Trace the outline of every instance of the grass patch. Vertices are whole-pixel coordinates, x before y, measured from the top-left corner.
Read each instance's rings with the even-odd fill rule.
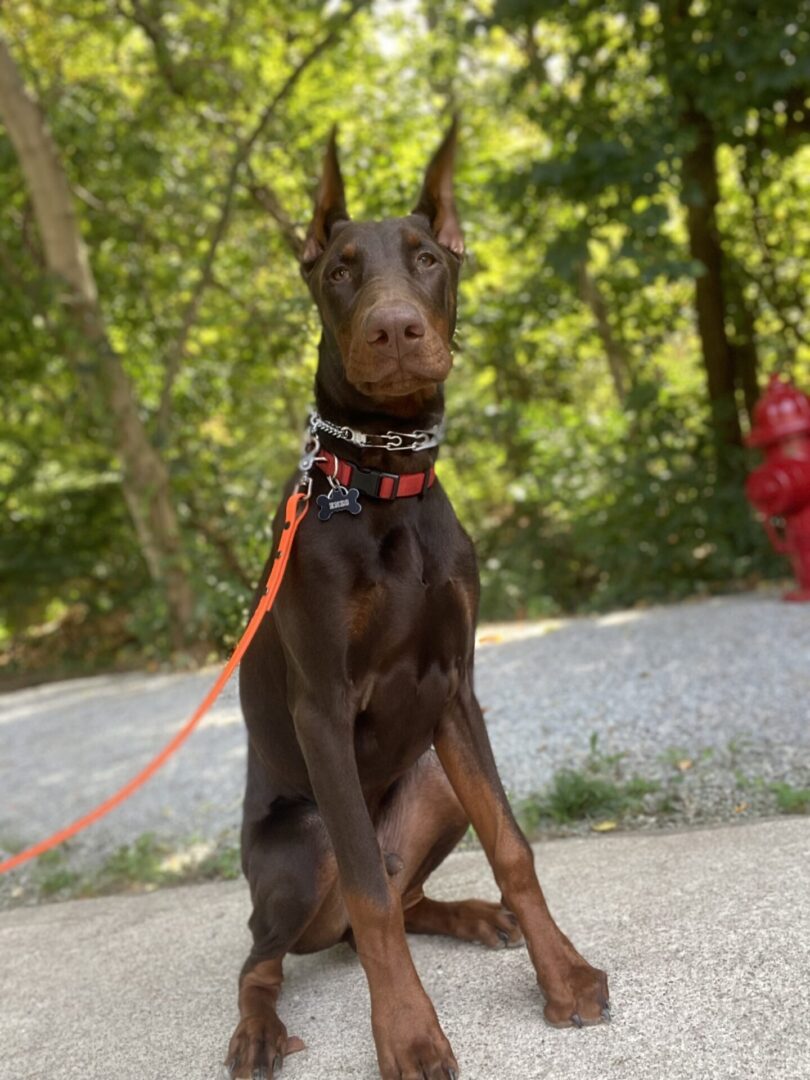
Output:
[[[198,880],[235,880],[241,876],[241,855],[238,847],[233,846],[224,848],[213,853],[202,860],[198,866],[196,872]]]
[[[161,839],[152,833],[144,833],[131,844],[123,845],[105,859],[98,868],[84,871],[71,869],[68,860],[69,849],[62,847],[43,854],[36,862],[28,891],[29,897],[45,900],[90,898],[129,892],[148,892],[158,888],[213,881],[234,880],[242,874],[239,847],[222,839],[215,845],[192,839],[178,846]]]
[[[234,880],[241,875],[240,848],[231,844],[220,845],[212,850],[199,842],[192,842],[184,848],[176,848],[151,833],[141,835],[132,845],[124,845],[108,858],[97,873],[83,884],[82,895],[99,895],[129,891],[149,891],[157,888],[217,880]]]
[[[165,843],[159,840],[150,832],[139,837],[130,845],[124,845],[106,859],[98,873],[95,885],[95,892],[117,892],[126,891],[137,887],[154,888],[167,883],[176,875],[165,868],[164,863],[173,850]]]
[[[549,822],[560,825],[588,820],[620,819],[627,814],[643,810],[645,797],[659,790],[659,783],[639,777],[623,778],[621,768],[622,754],[605,755],[599,750],[597,734],[593,733],[590,739],[590,748],[585,767],[581,770],[563,769],[556,773],[547,791],[523,800],[517,807],[518,816],[527,832],[533,832]]]
[[[43,853],[36,861],[34,873],[34,886],[39,895],[48,899],[64,895],[70,895],[75,887],[79,884],[80,875],[66,867],[67,852],[65,847],[60,847]]]
[[[768,782],[761,776],[748,777],[740,770],[735,770],[735,779],[739,788],[754,795],[771,793],[775,798],[777,812],[784,814],[810,814],[810,788],[798,788],[785,781]]]
[[[785,814],[804,814],[810,812],[810,788],[796,788],[785,782],[771,783],[771,791],[775,794],[779,811]]]
[[[46,898],[52,898],[63,893],[71,893],[79,884],[81,879],[78,873],[62,868],[41,878],[38,883],[38,888],[41,895]]]

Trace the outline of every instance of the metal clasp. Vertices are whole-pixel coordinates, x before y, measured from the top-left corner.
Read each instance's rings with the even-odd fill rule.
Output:
[[[304,452],[299,462],[299,467],[303,473],[308,473],[312,467],[320,450],[320,443],[317,434],[313,433],[306,441],[304,447]]]
[[[311,497],[312,487],[312,480],[311,471],[315,462],[319,460],[320,444],[316,429],[310,425],[310,432],[304,443],[304,452],[299,462],[300,475],[296,485],[306,501]]]

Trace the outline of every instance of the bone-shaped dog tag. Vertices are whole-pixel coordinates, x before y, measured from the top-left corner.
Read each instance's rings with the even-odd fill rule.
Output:
[[[319,495],[316,500],[318,508],[318,519],[322,521],[328,521],[334,513],[347,511],[353,515],[359,514],[362,509],[359,500],[359,491],[355,488],[348,488],[335,487],[327,494]]]

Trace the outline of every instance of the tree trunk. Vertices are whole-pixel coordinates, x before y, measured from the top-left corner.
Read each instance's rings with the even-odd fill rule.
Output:
[[[62,299],[92,363],[78,366],[80,378],[102,402],[110,420],[111,439],[122,464],[122,489],[150,575],[164,591],[169,615],[171,643],[174,650],[186,647],[194,635],[194,597],[183,559],[179,524],[171,493],[167,466],[150,442],[139,413],[133,386],[106,332],[95,283],[75,211],[72,192],[56,146],[39,107],[29,95],[5,42],[0,38],[0,118],[6,126],[28,188],[44,250],[47,270],[63,284]]]
[[[729,312],[734,329],[733,339],[731,343],[732,358],[737,385],[742,394],[749,423],[753,424],[753,411],[759,397],[759,364],[754,317],[744,293],[741,269],[730,257],[726,262],[727,273],[726,278]]]
[[[682,115],[682,127],[693,134],[694,144],[684,155],[682,167],[682,200],[686,208],[690,251],[692,257],[702,265],[704,272],[696,278],[696,313],[706,373],[713,424],[721,447],[741,445],[742,437],[735,397],[734,359],[726,333],[725,324],[727,311],[723,283],[723,254],[715,214],[719,198],[715,137],[710,119],[693,106]]]
[[[584,260],[578,267],[578,279],[580,298],[590,309],[595,321],[597,331],[605,352],[616,397],[620,406],[624,406],[629,383],[629,366],[625,350],[621,342],[614,335],[608,316],[608,311],[604,296],[597,282],[591,275]]]

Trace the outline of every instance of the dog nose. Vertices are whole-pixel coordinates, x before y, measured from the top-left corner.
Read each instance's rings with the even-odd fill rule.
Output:
[[[366,342],[374,349],[396,349],[399,354],[409,351],[410,347],[425,335],[425,322],[415,306],[409,304],[383,305],[375,308],[368,319],[366,326]]]

